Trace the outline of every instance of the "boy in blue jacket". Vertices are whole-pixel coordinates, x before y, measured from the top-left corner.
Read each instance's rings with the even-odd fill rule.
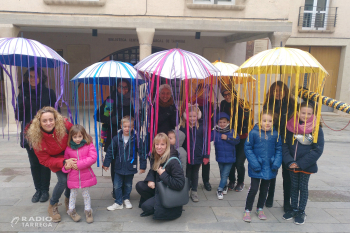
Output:
[[[140,169],[139,174],[144,173],[146,168],[147,164],[144,154],[142,154],[142,149],[138,150],[137,145],[137,136],[134,130],[134,118],[129,116],[122,117],[121,124],[122,130],[118,132],[116,136],[113,137],[112,142],[108,148],[102,168],[106,171],[108,170],[113,157],[115,158],[115,168],[114,170],[115,174],[110,174],[115,176],[114,181],[114,192],[116,197],[115,202],[113,205],[107,207],[107,210],[113,211],[119,209],[123,209],[123,202],[126,209],[131,209],[132,205],[129,200],[132,189],[132,184],[135,172],[137,174],[137,154],[139,151]]]
[[[234,131],[230,129],[230,117],[226,113],[222,112],[219,115],[217,124],[211,134],[211,141],[214,141],[216,157],[216,161],[218,162],[220,171],[220,176],[221,180],[219,186],[217,190],[217,196],[219,200],[223,200],[223,194],[227,194],[228,187],[227,184],[227,180],[232,166],[236,160],[236,151],[235,146],[241,141],[238,134],[234,138]]]
[[[272,131],[273,119],[272,110],[263,110],[261,114],[260,131],[257,123],[249,134],[248,139],[245,143],[244,149],[248,162],[248,174],[251,179],[250,189],[247,196],[244,216],[243,220],[247,222],[251,222],[251,218],[250,213],[252,210],[255,197],[259,189],[260,189],[259,197],[257,205],[257,215],[260,220],[266,220],[266,216],[263,211],[271,179],[275,178],[278,170],[282,163],[282,145],[281,138],[275,128]]]

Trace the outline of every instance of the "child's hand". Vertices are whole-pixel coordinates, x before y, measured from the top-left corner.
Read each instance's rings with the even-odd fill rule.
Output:
[[[206,165],[209,163],[209,158],[203,158],[203,162],[205,166]]]
[[[110,170],[109,169],[109,167],[106,167],[102,165],[102,168],[106,171]]]
[[[155,183],[151,181],[148,181],[148,187],[152,189],[155,189]]]
[[[66,163],[64,167],[65,167],[65,170],[68,170],[72,168],[71,166]]]
[[[290,168],[295,169],[295,168],[299,168],[297,164],[296,163],[292,163],[290,166]]]
[[[159,167],[157,171],[160,176],[165,170],[163,167]]]
[[[228,136],[227,138],[227,135],[223,134],[221,135],[221,139],[226,140],[227,140]]]
[[[139,170],[139,174],[141,174],[145,173],[145,170],[141,169]]]
[[[74,170],[79,170],[77,166],[77,164],[73,164],[72,167]]]

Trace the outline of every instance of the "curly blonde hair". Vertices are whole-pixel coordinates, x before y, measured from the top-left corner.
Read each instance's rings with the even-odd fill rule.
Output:
[[[60,142],[67,132],[65,125],[65,121],[62,115],[56,110],[52,107],[44,107],[38,111],[25,135],[26,138],[28,142],[31,147],[37,150],[41,150],[41,142],[43,137],[41,125],[40,121],[42,114],[47,113],[51,113],[54,115],[55,123],[55,130],[58,142],[59,140]]]
[[[164,163],[169,159],[170,155],[170,142],[168,136],[164,133],[158,133],[153,140],[152,151],[152,158],[154,159],[154,163],[152,169],[155,171],[157,171],[160,165],[160,164]],[[160,155],[156,152],[155,145],[158,142],[162,140],[165,141],[167,146],[165,151],[163,155]]]

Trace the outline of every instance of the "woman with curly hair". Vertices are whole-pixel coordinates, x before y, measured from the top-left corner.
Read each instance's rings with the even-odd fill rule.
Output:
[[[26,133],[26,138],[29,144],[33,149],[40,163],[41,164],[48,168],[57,175],[58,180],[51,197],[48,209],[49,216],[51,217],[53,222],[61,222],[61,217],[58,211],[58,201],[65,189],[65,199],[66,211],[68,211],[68,207],[70,194],[70,191],[67,187],[67,174],[62,172],[62,168],[66,163],[69,168],[74,167],[77,162],[76,158],[64,159],[64,153],[67,146],[68,133],[72,125],[66,118],[63,118],[58,111],[51,107],[44,107],[38,111]]]
[[[45,106],[54,106],[56,101],[56,95],[54,91],[46,87],[47,76],[43,70],[39,68],[32,67],[26,71],[24,75],[22,84],[18,87],[19,93],[17,100],[16,113],[16,119],[21,122],[20,146],[26,149],[28,156],[33,180],[36,191],[32,198],[32,203],[45,202],[49,199],[49,190],[51,174],[50,169],[40,164],[32,148],[30,148],[24,137],[24,130],[27,124],[29,124],[36,114],[38,110]]]

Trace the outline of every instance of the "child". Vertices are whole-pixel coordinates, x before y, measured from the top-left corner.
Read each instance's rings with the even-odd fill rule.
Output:
[[[186,139],[183,145],[184,149],[188,152],[189,156],[189,161],[187,157],[186,175],[190,181],[191,187],[191,194],[190,196],[193,202],[199,202],[197,190],[199,170],[202,163],[207,164],[209,161],[209,157],[203,150],[204,144],[203,146],[204,140],[203,125],[198,122],[202,115],[197,105],[188,104],[188,110],[189,114],[188,118],[189,122],[189,135],[186,135],[187,132],[186,121],[187,117],[186,114],[186,110],[183,114],[180,125],[180,129],[186,136]],[[187,139],[189,142],[190,148],[187,148]]]
[[[137,150],[137,136],[134,130],[134,118],[129,116],[122,117],[121,124],[122,130],[115,136],[114,136],[111,144],[108,148],[102,168],[106,171],[108,170],[113,157],[115,157],[114,191],[116,199],[114,204],[107,207],[107,210],[113,211],[119,209],[123,209],[123,201],[126,209],[132,209],[132,205],[129,200],[132,187],[133,178],[135,173],[137,173],[137,154],[138,152],[142,153],[142,150]],[[140,170],[139,174],[144,173],[146,168],[146,160],[144,154],[139,154],[140,166]]]
[[[173,130],[175,131],[170,131],[168,132],[168,136],[171,146],[172,144],[179,154],[179,158],[181,162],[182,167],[185,175],[186,172],[187,158],[187,153],[183,147],[183,142],[184,142],[186,137],[184,133],[182,131],[178,130],[177,131]],[[175,136],[178,135],[178,137]]]
[[[298,225],[300,224],[304,224],[305,220],[305,209],[308,197],[308,183],[311,174],[317,172],[318,168],[316,163],[322,154],[324,146],[324,136],[321,126],[319,129],[317,143],[313,143],[313,138],[312,134],[314,131],[316,124],[316,119],[314,115],[314,106],[312,103],[302,102],[298,115],[294,123],[294,117],[288,121],[287,126],[286,143],[283,144],[283,161],[290,171],[291,183],[291,206],[293,210],[288,212],[283,215],[283,219],[288,220],[292,219],[294,216],[294,223]]]
[[[224,112],[220,112],[219,117],[218,123],[215,127],[215,131],[211,132],[211,141],[214,141],[216,157],[216,161],[218,162],[220,171],[220,176],[221,180],[219,186],[217,190],[217,196],[219,200],[223,200],[223,194],[227,194],[228,187],[227,184],[227,180],[232,166],[236,160],[236,151],[235,146],[240,142],[240,138],[238,134],[233,138],[234,131],[230,129],[230,122],[229,124],[230,117]]]
[[[76,213],[75,206],[76,198],[78,189],[82,189],[82,193],[84,200],[86,219],[86,223],[92,223],[93,219],[91,205],[91,200],[89,192],[89,187],[93,186],[97,184],[97,180],[95,175],[91,167],[97,160],[97,153],[94,145],[90,136],[86,132],[83,126],[79,125],[75,125],[70,128],[68,139],[68,145],[65,151],[64,155],[65,159],[76,158],[78,163],[72,167],[70,167],[66,164],[62,169],[63,173],[68,173],[67,185],[70,190],[69,209],[67,212],[76,223],[82,218]]]
[[[270,184],[270,180],[276,177],[277,171],[281,165],[282,161],[282,145],[281,138],[275,129],[271,130],[273,123],[273,116],[271,111],[263,110],[261,113],[261,131],[259,130],[259,126],[255,125],[253,129],[249,134],[248,139],[245,143],[244,149],[248,162],[248,174],[251,179],[251,184],[248,192],[243,220],[247,222],[251,222],[250,211],[251,213],[254,201],[260,185],[260,191],[257,206],[257,214],[259,219],[263,220],[267,219],[263,209]]]

